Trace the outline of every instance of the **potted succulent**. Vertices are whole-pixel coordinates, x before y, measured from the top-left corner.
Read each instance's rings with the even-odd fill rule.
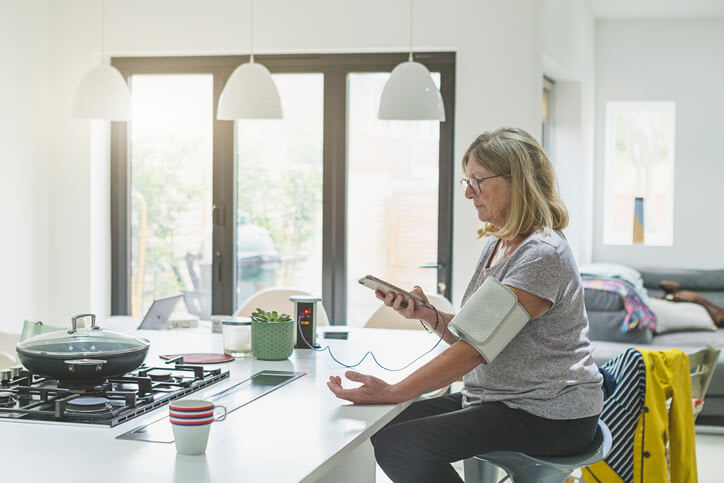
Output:
[[[285,360],[292,354],[293,346],[294,330],[295,326],[292,318],[287,314],[274,311],[270,312],[257,308],[255,312],[251,314],[252,326],[252,352],[255,358],[262,360]]]

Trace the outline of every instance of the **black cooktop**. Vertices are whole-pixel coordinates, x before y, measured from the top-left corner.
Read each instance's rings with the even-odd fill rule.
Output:
[[[69,386],[58,380],[39,376],[24,370],[17,371],[13,375],[0,378],[0,420],[62,422],[115,426],[128,420],[229,377],[229,372],[218,369],[206,369],[202,366],[177,364],[169,367],[142,367],[121,377],[112,378],[83,386]]]

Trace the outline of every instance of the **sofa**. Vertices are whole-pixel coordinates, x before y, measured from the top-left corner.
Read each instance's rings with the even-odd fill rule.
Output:
[[[710,344],[720,348],[724,347],[724,328],[720,328],[715,331],[707,330],[686,330],[657,334],[651,329],[636,329],[623,334],[619,329],[625,314],[623,299],[614,293],[595,290],[585,290],[585,300],[590,326],[589,334],[594,347],[594,359],[599,366],[611,359],[629,347],[638,347],[654,350],[664,350],[676,347],[689,354]],[[640,273],[649,296],[654,299],[664,293],[659,287],[659,282],[663,280],[671,280],[679,283],[681,289],[696,291],[718,306],[724,306],[724,270],[699,270],[643,267],[635,267]],[[696,424],[724,426],[724,357],[720,357],[706,395],[703,410],[697,419]]]

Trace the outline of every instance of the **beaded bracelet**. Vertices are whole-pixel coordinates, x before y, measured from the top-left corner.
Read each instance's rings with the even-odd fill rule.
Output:
[[[433,307],[435,306],[431,306],[432,309],[435,315],[435,325],[434,327],[431,331],[426,324],[420,318],[419,320],[421,324],[428,334],[429,333],[436,331],[439,323],[439,316],[437,310]]]

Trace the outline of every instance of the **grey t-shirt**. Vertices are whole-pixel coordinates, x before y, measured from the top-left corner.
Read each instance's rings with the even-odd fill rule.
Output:
[[[481,364],[464,376],[463,407],[482,402],[500,401],[509,406],[549,419],[574,419],[598,415],[603,407],[601,386],[602,378],[591,355],[591,346],[588,336],[588,321],[584,306],[584,294],[581,279],[572,253],[563,233],[538,231],[527,237],[512,254],[493,267],[485,268],[499,239],[492,237],[486,243],[474,274],[463,298],[463,305],[487,277],[493,277],[505,285],[515,287],[549,301],[553,304],[544,315],[529,321],[490,364]]]

